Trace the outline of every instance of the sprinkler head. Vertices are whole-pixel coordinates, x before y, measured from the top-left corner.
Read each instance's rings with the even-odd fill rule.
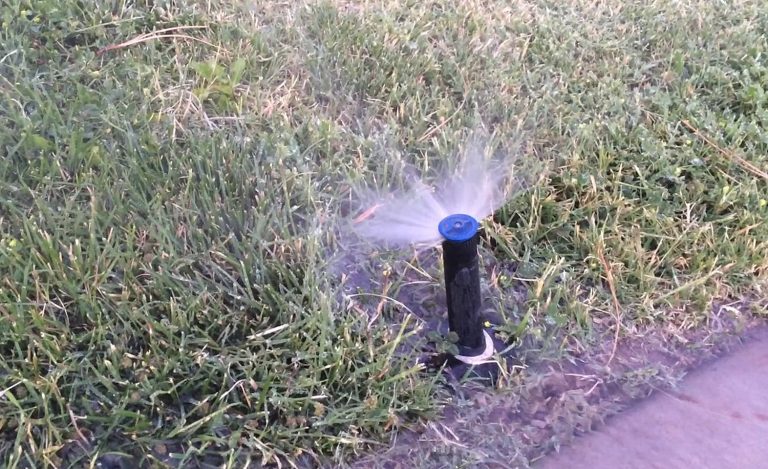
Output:
[[[463,214],[453,214],[444,218],[438,225],[438,230],[441,236],[447,241],[456,243],[465,242],[471,239],[476,235],[479,228],[479,222],[470,216]]]
[[[478,377],[494,380],[498,376],[499,365],[493,356],[505,348],[494,336],[492,331],[484,329],[484,319],[481,314],[482,302],[480,285],[479,262],[477,250],[479,222],[467,214],[452,214],[443,219],[438,226],[438,230],[443,238],[443,256],[449,328],[458,335],[458,343],[459,353],[449,357],[448,362],[455,375],[462,375],[471,368]]]

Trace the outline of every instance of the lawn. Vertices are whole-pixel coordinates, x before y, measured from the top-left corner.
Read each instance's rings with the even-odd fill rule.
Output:
[[[439,251],[357,249],[346,223],[362,208],[355,187],[402,187],[404,163],[429,177],[449,162],[481,128],[491,147],[514,154],[522,184],[485,224],[481,250],[486,301],[501,317],[497,330],[517,345],[522,367],[481,398],[519,402],[530,397],[519,392],[540,378],[534,362],[601,364],[600,381],[640,387],[662,381],[650,362],[617,373],[628,345],[655,336],[661,350],[706,351],[720,334],[737,334],[765,314],[768,238],[768,10],[761,1],[419,1],[365,2],[7,0],[0,3],[0,462],[5,467],[241,467],[346,464],[372,450],[381,450],[398,431],[434,423],[445,406],[457,406],[442,377],[418,366],[415,357],[436,338],[426,333],[417,306],[442,318]],[[436,446],[418,456],[423,467],[481,467],[489,453]],[[504,452],[523,464],[557,445],[551,433],[534,440],[508,438]],[[575,405],[562,433],[601,417]],[[556,425],[538,416],[536,429]]]

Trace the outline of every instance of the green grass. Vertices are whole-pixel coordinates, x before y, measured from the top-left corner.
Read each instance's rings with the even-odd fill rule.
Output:
[[[714,301],[760,296],[766,281],[768,182],[743,161],[764,172],[768,166],[768,15],[760,2],[602,2],[416,2],[316,3],[187,1],[150,2],[36,1],[8,0],[0,6],[0,459],[6,467],[86,467],[131,456],[135,465],[162,467],[174,458],[182,466],[206,456],[212,464],[240,467],[246,460],[291,463],[319,458],[345,462],[402,426],[432,416],[443,399],[435,378],[417,367],[403,345],[420,341],[395,302],[386,302],[376,322],[360,311],[329,267],[328,247],[336,246],[335,228],[354,187],[366,181],[399,184],[393,153],[428,173],[465,142],[472,128],[487,127],[498,145],[524,138],[521,159],[547,163],[548,173],[528,175],[535,183],[504,206],[486,226],[484,256],[501,266],[488,287],[508,321],[501,330],[518,333],[548,354],[567,356],[574,342],[587,348],[652,329],[671,334],[709,327]],[[402,287],[400,264],[393,262],[391,293]],[[140,35],[179,27],[170,39]],[[433,269],[426,274],[437,292],[441,273]],[[511,301],[521,287],[528,292],[524,305]]]

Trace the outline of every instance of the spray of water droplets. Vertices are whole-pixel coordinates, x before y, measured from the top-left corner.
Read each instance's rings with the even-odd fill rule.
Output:
[[[489,157],[474,144],[463,154],[456,169],[432,178],[431,184],[418,177],[410,177],[404,190],[385,191],[374,197],[368,197],[369,202],[356,217],[353,224],[355,230],[360,236],[385,246],[400,247],[408,245],[431,246],[439,243],[442,239],[438,231],[438,223],[450,214],[467,214],[480,221],[493,214],[507,199],[512,191],[519,185],[514,173],[514,159]]]

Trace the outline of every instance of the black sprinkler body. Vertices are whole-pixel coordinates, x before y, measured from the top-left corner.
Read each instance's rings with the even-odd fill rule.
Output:
[[[477,377],[494,379],[498,376],[499,362],[494,359],[494,355],[503,350],[503,345],[493,337],[493,333],[484,327],[485,321],[482,314],[482,299],[480,285],[480,275],[478,249],[478,236],[479,222],[472,217],[464,214],[453,214],[443,219],[439,224],[438,229],[444,240],[442,244],[445,282],[448,316],[450,330],[458,335],[458,354],[449,357],[448,362],[455,375],[464,375],[470,368]]]
[[[477,232],[478,224],[472,217],[458,214],[447,217],[440,223],[439,230],[445,239],[442,244],[448,316],[450,330],[456,333],[459,338],[458,344],[462,355],[475,355],[481,353],[484,346],[483,328],[480,313],[482,302],[480,286],[479,263],[477,249],[478,236]]]

